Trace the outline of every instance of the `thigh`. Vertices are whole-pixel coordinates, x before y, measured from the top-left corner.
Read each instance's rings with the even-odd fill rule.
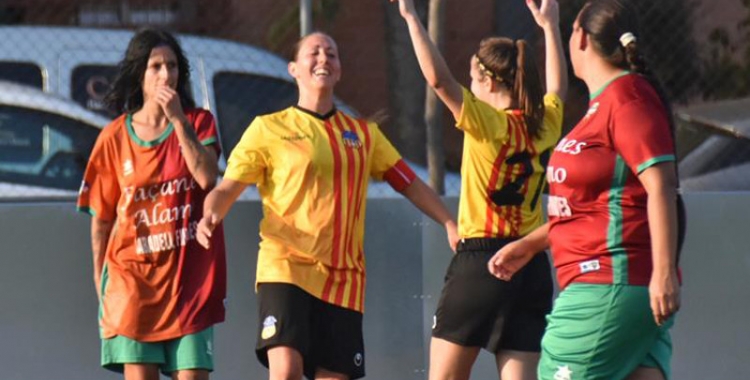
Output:
[[[286,347],[296,350],[304,358],[309,354],[312,335],[311,319],[313,312],[311,308],[315,298],[296,286],[290,284],[274,283],[260,283],[258,290],[258,302],[259,324],[257,330],[256,354],[259,360],[264,366],[269,367],[269,360],[268,349],[276,347]]]
[[[212,326],[201,331],[171,340],[165,343],[165,352],[166,360],[162,368],[162,372],[166,374],[170,374],[177,371],[192,370],[201,370],[207,373],[213,371],[214,364],[213,351],[214,330]]]
[[[469,379],[472,367],[478,355],[480,347],[466,347],[438,338],[433,337],[431,341],[430,352],[429,375],[429,380],[439,380],[446,379],[465,380]]]
[[[313,323],[313,336],[310,354],[305,357],[305,373],[308,377],[317,375],[321,368],[328,373],[347,375],[350,380],[365,377],[365,356],[362,326],[362,314],[358,312],[333,305],[316,299]]]
[[[101,365],[105,368],[113,371],[122,373],[124,370],[123,364],[155,364],[160,366],[166,362],[164,342],[141,342],[122,336],[116,336],[108,339],[102,339],[101,360]]]
[[[537,380],[537,370],[540,354],[537,352],[528,352],[509,350],[502,350],[496,356],[496,362],[501,380]]]
[[[513,293],[517,283],[515,279],[510,282],[498,280],[487,271],[487,262],[494,252],[484,251],[467,251],[456,254],[453,258],[447,272],[444,285],[434,318],[432,336],[466,347],[485,347],[491,350],[498,345],[506,316],[513,299]]]
[[[650,310],[647,287],[619,285],[572,284],[562,292],[555,303],[542,343],[542,354],[539,366],[539,378],[544,379],[562,378],[619,380],[625,378],[644,361],[655,344],[660,333],[660,329],[654,322]]]

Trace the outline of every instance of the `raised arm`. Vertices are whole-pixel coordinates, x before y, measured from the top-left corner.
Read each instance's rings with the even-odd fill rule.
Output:
[[[444,59],[434,44],[430,39],[427,32],[421,23],[415,11],[413,0],[390,0],[392,2],[398,1],[400,12],[407,24],[415,52],[417,58],[422,72],[429,86],[433,88],[438,96],[444,103],[457,120],[459,118],[463,101],[463,93],[460,85],[451,73]]]
[[[568,83],[566,62],[563,51],[563,47],[559,25],[559,8],[556,0],[542,0],[540,6],[537,6],[534,0],[526,0],[528,6],[536,22],[543,30],[545,38],[545,46],[546,92],[549,94],[555,94],[564,100],[567,93]]]
[[[455,253],[458,237],[457,226],[451,214],[447,209],[438,195],[419,178],[415,178],[413,182],[401,192],[410,201],[421,211],[445,228],[450,247]]]
[[[166,86],[159,88],[156,99],[162,108],[167,117],[173,125],[180,144],[181,152],[185,159],[188,169],[199,185],[203,189],[209,189],[214,186],[219,172],[218,165],[218,158],[216,152],[212,149],[201,144],[193,127],[188,121],[180,104],[180,98],[176,91]]]

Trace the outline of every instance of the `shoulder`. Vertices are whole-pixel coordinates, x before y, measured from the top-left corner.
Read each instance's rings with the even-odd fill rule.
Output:
[[[127,134],[126,122],[127,114],[122,114],[113,120],[103,128],[99,135],[98,139],[101,141],[107,141],[119,138],[123,133]]]
[[[638,103],[642,102],[646,104],[655,105],[660,105],[661,101],[656,91],[646,78],[637,74],[629,74],[612,83],[612,90],[608,96],[615,109],[621,107],[634,103]]]

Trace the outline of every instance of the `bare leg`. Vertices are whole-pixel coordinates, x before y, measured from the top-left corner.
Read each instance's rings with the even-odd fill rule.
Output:
[[[190,370],[179,370],[172,373],[172,380],[209,380],[209,373],[207,370],[197,369],[192,369]]]
[[[300,352],[293,348],[286,346],[279,346],[268,349],[269,371],[269,380],[301,380],[303,376],[303,360]]]
[[[639,367],[629,375],[626,380],[666,380],[662,372],[659,368],[647,367]]]
[[[124,364],[124,380],[159,380],[159,368],[157,364]]]
[[[348,375],[343,374],[330,371],[323,368],[316,368],[315,380],[347,380],[349,379]]]
[[[466,347],[449,342],[445,340],[433,337],[431,341],[430,357],[429,380],[468,380],[470,376],[472,367],[478,355],[480,347]]]
[[[528,352],[509,350],[501,350],[496,356],[496,361],[500,380],[537,380],[537,370],[540,354],[536,352]]]

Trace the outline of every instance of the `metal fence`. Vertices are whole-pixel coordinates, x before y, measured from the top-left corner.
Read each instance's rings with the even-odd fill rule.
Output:
[[[230,151],[254,115],[275,111],[296,102],[296,88],[286,72],[286,55],[299,34],[299,3],[295,0],[198,0],[164,1],[130,0],[108,1],[78,0],[6,0],[0,4],[0,107],[0,198],[73,196],[98,129],[113,117],[101,102],[134,28],[156,26],[178,33],[192,65],[192,90],[198,104],[211,110],[218,119],[224,152]],[[750,90],[750,47],[747,43],[748,4],[740,0],[633,0],[640,14],[642,39],[651,65],[662,81],[677,110],[679,154],[688,164],[681,166],[684,182],[696,190],[748,190],[750,184],[725,184],[721,179],[734,178],[733,171],[750,161],[750,150],[744,130],[748,113],[743,101]],[[313,26],[334,36],[342,53],[343,79],[337,88],[341,107],[367,117],[383,110],[389,115],[381,127],[397,147],[426,179],[424,104],[425,86],[413,54],[406,28],[398,13],[397,6],[386,0],[370,1],[312,0]],[[541,49],[540,35],[521,0],[447,0],[444,54],[457,79],[468,85],[468,60],[482,37],[497,34],[529,39]],[[448,116],[443,129],[447,171],[446,193],[458,193],[462,137]],[[587,89],[571,75],[571,92],[566,103],[566,129],[570,129],[587,109]],[[560,0],[563,36],[568,37],[573,20],[584,0]],[[389,196],[395,194],[384,186],[374,186],[370,196]],[[428,0],[417,1],[418,9],[426,20]],[[684,173],[700,179],[691,183]]]

